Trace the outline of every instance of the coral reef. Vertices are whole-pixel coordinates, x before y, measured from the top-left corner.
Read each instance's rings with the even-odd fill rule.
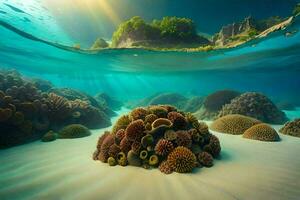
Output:
[[[105,93],[100,93],[98,94],[94,97],[97,101],[99,104],[100,105],[106,106],[112,109],[113,110],[120,110],[123,104],[122,103],[122,102],[112,97]]]
[[[201,158],[202,165],[208,166],[212,166],[213,159],[219,156],[221,149],[220,143],[218,138],[210,133],[206,124],[197,120],[191,113],[186,113],[179,111],[175,107],[167,105],[155,105],[146,107],[139,107],[131,111],[129,115],[125,115],[120,118],[113,127],[111,132],[107,132],[98,139],[97,148],[93,156],[93,160],[99,160],[105,163],[110,159],[115,159],[118,165],[124,166],[128,165],[142,167],[146,169],[153,168],[159,168],[160,171],[168,175],[173,172],[186,173],[190,172],[196,167],[200,165],[197,159]],[[109,165],[114,166],[115,162],[111,165],[109,161]],[[150,127],[146,128],[148,124]]]
[[[218,113],[222,108],[222,106],[228,103],[230,103],[231,100],[240,95],[240,93],[236,91],[230,90],[220,90],[209,95],[204,99],[202,107],[197,111],[196,110],[195,116],[199,119],[204,119],[209,120],[214,119],[217,117]]]
[[[218,132],[236,135],[240,135],[244,133],[246,130],[255,125],[261,123],[260,121],[253,118],[237,114],[230,114],[225,116],[224,116],[216,120],[211,124],[210,129]]]
[[[287,135],[298,137],[300,137],[300,118],[296,119],[292,121],[286,123],[279,131],[281,133]]]
[[[68,138],[77,138],[86,137],[91,135],[91,133],[88,128],[82,125],[78,124],[72,124],[65,127],[61,130],[59,132],[58,137],[61,138],[65,139]]]
[[[244,138],[255,140],[266,141],[272,142],[279,141],[280,139],[280,138],[275,129],[274,129],[270,126],[266,124],[261,123],[253,126],[245,131],[243,135]]]
[[[233,99],[232,100],[229,104],[224,105],[218,116],[221,117],[230,114],[239,114],[247,116],[252,117],[266,123],[278,124],[282,124],[287,121],[287,118],[283,112],[279,110],[276,106],[269,98],[264,95],[260,93],[252,92],[247,92]]]

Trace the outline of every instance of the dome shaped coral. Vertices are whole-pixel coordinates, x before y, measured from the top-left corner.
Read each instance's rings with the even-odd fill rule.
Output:
[[[260,93],[252,92],[247,92],[233,99],[232,100],[229,104],[224,105],[218,116],[221,117],[230,114],[239,114],[247,116],[252,117],[266,123],[279,124],[281,124],[287,121],[287,118],[285,114],[277,108],[275,104],[266,96]]]
[[[185,173],[190,172],[194,169],[196,161],[196,157],[192,152],[192,151],[185,147],[180,146],[180,147],[175,148],[169,155],[167,161],[172,169],[174,169],[174,171],[181,173]]]
[[[112,133],[114,134],[117,133],[118,130],[123,129],[125,130],[127,126],[131,123],[132,120],[130,119],[129,115],[124,115],[120,117],[115,124],[112,129]]]
[[[244,132],[243,137],[246,138],[256,140],[264,141],[268,141],[272,142],[279,141],[280,139],[280,138],[275,129],[274,129],[270,126],[266,124],[258,124],[253,126]]]
[[[59,132],[59,138],[78,138],[90,136],[91,134],[90,130],[84,126],[79,124],[73,124],[65,127]]]
[[[213,158],[209,153],[205,152],[201,152],[200,154],[199,152],[198,159],[201,165],[206,166],[204,167],[209,167],[213,166]]]
[[[260,121],[253,118],[237,114],[230,114],[232,115],[227,115],[220,118],[214,121],[210,126],[211,130],[217,131],[218,132],[230,134],[237,135],[243,134],[247,129],[257,124],[261,123]]]
[[[300,137],[300,119],[296,119],[293,121],[291,121],[285,124],[280,130],[281,133],[287,135],[298,137]]]

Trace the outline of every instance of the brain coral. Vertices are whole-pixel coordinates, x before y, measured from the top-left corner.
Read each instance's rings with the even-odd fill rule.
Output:
[[[176,148],[168,155],[168,159],[167,161],[172,169],[175,171],[179,173],[185,173],[190,172],[194,169],[196,161],[196,157],[192,152],[192,151],[185,147],[180,146]]]
[[[282,134],[298,137],[300,137],[300,118],[299,118],[292,121],[291,121],[287,123],[279,130]]]
[[[220,143],[217,137],[209,133],[208,127],[204,122],[200,123],[193,115],[179,111],[173,107],[165,105],[160,106],[156,105],[142,108],[138,108],[138,110],[148,114],[143,117],[137,117],[138,119],[131,121],[128,116],[122,117],[123,119],[117,121],[117,125],[112,129],[117,132],[111,133],[107,132],[98,139],[97,148],[93,155],[94,160],[99,160],[106,163],[109,159],[116,162],[108,163],[112,165],[117,164],[123,166],[129,165],[142,167],[146,169],[153,168],[159,168],[161,172],[168,174],[174,171],[181,173],[191,172],[193,168],[201,166],[196,157],[202,152],[206,152],[205,155],[210,155],[214,157],[203,157],[203,162],[205,161],[207,166],[209,166],[208,159],[216,157],[220,154],[221,148]],[[146,128],[147,123],[150,127]],[[174,123],[177,125],[174,127]]]
[[[264,95],[260,93],[252,92],[247,92],[235,98],[228,104],[224,105],[218,116],[221,117],[230,114],[239,114],[255,118],[263,122],[277,124],[281,124],[287,121],[287,118],[285,114],[277,108],[275,104],[267,97]]]
[[[91,134],[90,130],[84,126],[79,124],[73,124],[65,127],[60,131],[58,137],[61,138],[78,138],[90,136]]]
[[[237,114],[230,114],[217,119],[211,124],[210,129],[218,132],[230,134],[237,135],[243,134],[245,131],[246,130],[254,125],[261,123],[260,121],[253,118]]]
[[[253,140],[268,141],[272,142],[275,141],[279,141],[280,139],[280,138],[275,129],[274,129],[270,126],[266,124],[261,123],[253,126],[245,131],[243,135],[244,138],[253,139]]]

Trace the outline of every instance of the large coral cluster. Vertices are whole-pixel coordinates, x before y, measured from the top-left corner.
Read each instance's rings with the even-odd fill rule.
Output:
[[[0,148],[5,148],[16,145],[25,143],[34,140],[42,138],[43,134],[46,134],[42,141],[51,141],[56,137],[50,130],[58,131],[65,126],[72,124],[81,124],[86,126],[89,128],[100,128],[110,126],[110,118],[100,109],[92,105],[91,101],[87,101],[79,99],[70,100],[64,97],[50,91],[51,84],[50,83],[35,79],[27,79],[22,76],[17,71],[11,70],[1,70],[0,74]]]
[[[190,113],[185,113],[177,110],[175,107],[167,105],[154,105],[156,106],[140,107],[136,108],[127,115],[121,116],[113,127],[112,132],[105,132],[99,139],[97,143],[97,149],[93,155],[93,159],[102,161],[112,166],[116,165],[127,166],[125,165],[140,166],[146,168],[157,167],[164,173],[169,174],[173,172],[185,173],[190,172],[196,167],[203,166],[210,167],[213,163],[213,159],[219,156],[221,149],[220,143],[217,137],[209,133],[208,127],[205,123],[201,123]]]

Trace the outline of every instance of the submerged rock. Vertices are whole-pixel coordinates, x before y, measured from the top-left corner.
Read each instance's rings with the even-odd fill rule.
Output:
[[[65,127],[60,131],[59,130],[58,138],[62,139],[66,139],[79,138],[90,136],[91,134],[90,130],[86,127],[82,125],[78,124],[72,124]]]
[[[177,112],[175,107],[165,105],[161,106],[156,106],[140,107],[135,109],[128,115],[121,116],[114,127],[112,133],[107,133],[100,137],[97,144],[97,149],[96,153],[98,157],[94,155],[93,157],[104,162],[108,162],[109,156],[107,149],[113,148],[122,150],[117,155],[118,164],[122,166],[130,165],[139,166],[146,168],[154,168],[158,167],[164,173],[168,174],[172,172],[187,173],[192,171],[196,166],[198,154],[204,151],[206,157],[200,156],[201,162],[205,162],[206,166],[211,166],[212,159],[217,157],[220,153],[221,149],[220,143],[217,137],[209,133],[207,125],[200,123],[191,113]]]
[[[296,137],[300,137],[300,118],[296,119],[292,121],[286,123],[279,131],[281,133],[287,135]]]

